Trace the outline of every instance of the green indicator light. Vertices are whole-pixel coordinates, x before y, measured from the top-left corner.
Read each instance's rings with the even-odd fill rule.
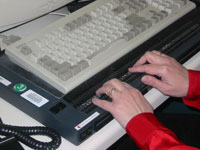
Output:
[[[14,90],[14,91],[18,92],[22,92],[26,90],[27,88],[26,84],[20,83],[16,84],[15,84],[13,88]]]

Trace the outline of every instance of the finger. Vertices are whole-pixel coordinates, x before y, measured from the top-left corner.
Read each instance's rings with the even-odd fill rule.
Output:
[[[111,87],[107,89],[107,91],[106,89],[104,93],[111,98],[113,99],[111,100],[117,100],[119,98],[121,91],[120,91],[116,88],[113,87],[111,88]],[[101,87],[98,91],[97,89],[97,94],[101,95],[102,93],[101,89],[102,90],[102,89]]]
[[[144,84],[148,85],[157,89],[161,91],[162,93],[163,89],[166,89],[164,88],[168,85],[167,84],[160,80],[154,77],[149,75],[145,75],[145,76],[141,78],[143,79],[141,79]]]
[[[111,79],[113,80],[110,80],[103,84],[103,86],[96,91],[97,95],[98,93],[99,95],[104,93],[108,95],[108,93],[113,89],[111,88],[115,88],[119,91],[121,91],[125,88],[120,80],[116,79]]]
[[[96,92],[97,95],[106,94],[110,93],[108,92],[113,88],[109,85],[103,85],[103,86],[99,88]]]
[[[164,58],[166,57],[161,57],[160,54],[159,56],[157,51],[152,52],[148,51],[150,52],[147,52],[143,55],[145,56],[143,56],[135,63],[133,67],[140,65],[142,65],[146,63],[147,62],[151,64],[162,64],[166,61],[165,60]]]
[[[112,112],[112,107],[113,109],[112,104],[112,103],[108,101],[104,100],[101,100],[97,98],[93,98],[92,101],[95,105],[107,111]]]
[[[153,75],[157,75],[157,76],[161,77],[163,72],[162,73],[162,68],[161,67],[163,66],[159,65],[151,64],[147,64],[145,65],[135,66],[135,67],[130,69],[129,71],[135,73],[135,72],[144,73],[142,72]]]
[[[104,86],[108,86],[116,88],[120,91],[123,91],[125,87],[124,88],[123,82],[119,80],[114,78],[115,79],[112,79],[105,83]]]

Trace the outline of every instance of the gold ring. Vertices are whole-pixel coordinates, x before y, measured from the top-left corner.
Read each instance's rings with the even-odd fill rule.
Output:
[[[108,96],[112,98],[112,96],[115,92],[119,91],[115,88],[110,88],[112,89],[108,92]]]
[[[160,52],[160,56],[164,55],[162,54],[164,53]]]

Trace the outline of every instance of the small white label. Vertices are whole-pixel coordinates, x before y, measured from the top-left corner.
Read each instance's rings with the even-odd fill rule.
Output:
[[[100,113],[96,112],[94,113],[89,117],[76,126],[75,127],[76,130],[80,130],[82,128],[94,119],[98,116],[100,115],[98,114]]]
[[[47,103],[49,100],[48,100],[42,96],[32,90],[29,90],[25,92],[26,93],[21,94],[21,98],[22,97],[38,107],[40,107]]]
[[[8,86],[12,83],[11,82],[4,78],[5,77],[0,76],[0,83],[5,84],[3,85]]]

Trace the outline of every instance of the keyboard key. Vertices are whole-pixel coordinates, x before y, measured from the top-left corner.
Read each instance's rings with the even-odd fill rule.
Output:
[[[64,72],[64,71],[69,69],[71,66],[71,64],[67,62],[64,62],[61,64],[58,63],[51,68],[51,72],[57,76],[59,76],[60,73]]]
[[[28,46],[23,46],[21,49],[21,53],[25,54],[23,55],[28,55],[32,53],[32,49]]]
[[[195,4],[188,0],[98,0],[87,6],[87,9],[81,9],[74,13],[70,14],[63,18],[55,22],[53,26],[46,27],[41,31],[23,39],[7,47],[6,54],[17,62],[26,69],[30,70],[44,80],[65,94],[91,77],[124,55],[133,50],[141,44],[196,7]]]
[[[88,66],[89,68],[89,64],[86,60],[82,60],[77,64],[81,69],[82,70],[83,70],[87,68]]]
[[[73,75],[71,69],[70,68],[66,70],[64,70],[64,71],[59,73],[58,75],[61,80],[65,81],[72,77]]]

